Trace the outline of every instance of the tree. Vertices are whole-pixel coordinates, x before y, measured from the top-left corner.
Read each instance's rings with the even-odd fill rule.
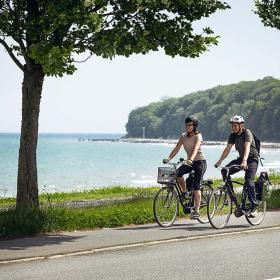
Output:
[[[18,167],[17,194],[17,208],[20,209],[33,207],[38,208],[38,191],[36,153],[38,133],[38,122],[43,84],[45,76],[62,76],[66,74],[71,74],[76,70],[75,63],[75,57],[83,52],[89,56],[95,55],[110,59],[117,55],[128,56],[132,54],[145,54],[151,51],[164,50],[166,54],[173,57],[177,55],[194,58],[206,51],[210,45],[217,44],[218,38],[209,27],[205,27],[200,34],[196,34],[192,26],[194,22],[217,11],[230,8],[225,2],[214,0],[194,1],[190,0],[48,0],[0,0],[0,41],[13,61],[23,73],[22,96],[22,120]]]
[[[257,10],[255,13],[259,15],[261,19],[265,26],[273,27],[279,29],[280,31],[280,0],[256,0],[255,3]]]

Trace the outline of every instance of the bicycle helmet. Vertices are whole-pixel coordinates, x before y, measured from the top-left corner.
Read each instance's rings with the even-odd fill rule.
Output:
[[[244,118],[242,116],[236,115],[234,116],[230,119],[230,123],[232,124],[233,123],[240,123],[238,124],[243,123],[244,123]]]
[[[186,117],[185,122],[186,123],[194,122],[193,123],[196,128],[197,127],[199,123],[198,118],[193,115]]]

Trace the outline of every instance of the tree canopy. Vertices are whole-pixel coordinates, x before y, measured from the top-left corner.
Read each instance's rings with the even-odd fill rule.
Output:
[[[280,0],[256,0],[255,3],[257,10],[255,13],[259,15],[261,19],[265,26],[273,27],[279,29],[280,29]]]
[[[127,137],[142,137],[142,127],[145,127],[146,138],[178,138],[181,132],[184,131],[184,120],[187,115],[195,115],[200,119],[199,129],[203,134],[204,140],[226,140],[230,131],[229,120],[232,115],[244,115],[246,127],[250,128],[263,141],[280,141],[280,81],[271,77],[267,77],[261,80],[245,82],[223,86],[219,86],[210,89],[189,94],[179,98],[171,98],[158,102],[152,103],[147,106],[133,110],[130,114],[126,125],[127,133]]]
[[[22,55],[27,65],[32,60],[43,68],[44,74],[61,76],[65,73],[71,74],[76,70],[75,63],[78,55],[86,51],[89,56],[93,54],[107,58],[111,58],[117,55],[129,56],[134,53],[140,53],[144,54],[150,51],[156,51],[162,48],[167,55],[173,56],[178,55],[186,57],[197,57],[213,44],[217,44],[217,36],[213,35],[211,28],[206,27],[199,33],[194,32],[192,23],[215,12],[220,9],[225,9],[229,7],[226,3],[214,0],[201,1],[183,0],[175,1],[167,0],[57,0],[0,0],[0,42],[6,49],[16,64],[23,70],[23,66],[17,57]]]

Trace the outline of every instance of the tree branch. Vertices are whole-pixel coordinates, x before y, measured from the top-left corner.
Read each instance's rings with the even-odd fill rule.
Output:
[[[73,62],[77,63],[81,63],[85,62],[93,56],[93,54],[90,55],[85,59],[81,61],[78,61],[74,60]]]
[[[0,38],[0,44],[2,44],[5,48],[12,59],[19,68],[24,72],[24,67],[16,57],[8,45],[4,40]]]
[[[14,11],[10,5],[9,1],[7,0],[5,1],[8,8],[11,14],[15,16],[15,12]]]
[[[96,12],[103,8],[103,5],[97,5],[93,7],[90,11],[91,12]]]

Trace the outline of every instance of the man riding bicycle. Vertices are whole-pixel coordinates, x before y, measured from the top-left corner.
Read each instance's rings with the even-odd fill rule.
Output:
[[[205,157],[201,149],[202,137],[201,133],[197,132],[197,128],[199,121],[195,116],[188,116],[185,120],[186,133],[183,133],[174,149],[171,152],[168,158],[163,160],[163,163],[168,163],[179,151],[182,145],[183,145],[188,157],[186,164],[183,164],[179,167],[177,175],[177,180],[179,184],[182,191],[182,200],[187,193],[185,180],[182,175],[189,173],[194,169],[194,182],[193,186],[194,190],[194,194],[195,210],[191,214],[191,219],[196,219],[200,217],[199,211],[201,200],[201,193],[200,188],[203,177],[207,167]]]
[[[242,208],[242,213],[250,216],[251,217],[256,217],[256,200],[254,179],[255,179],[259,161],[259,155],[257,150],[256,145],[252,132],[244,127],[244,118],[241,116],[235,115],[230,120],[232,131],[229,137],[227,145],[222,154],[220,158],[215,165],[216,168],[221,165],[222,161],[227,157],[233,145],[234,145],[240,156],[226,165],[228,166],[233,165],[240,165],[240,169],[238,168],[231,168],[229,174],[233,174],[240,171],[242,168],[245,172],[245,186],[247,187],[248,191],[249,200],[251,204],[251,208],[248,214]],[[226,174],[222,172],[223,177],[224,181]]]

